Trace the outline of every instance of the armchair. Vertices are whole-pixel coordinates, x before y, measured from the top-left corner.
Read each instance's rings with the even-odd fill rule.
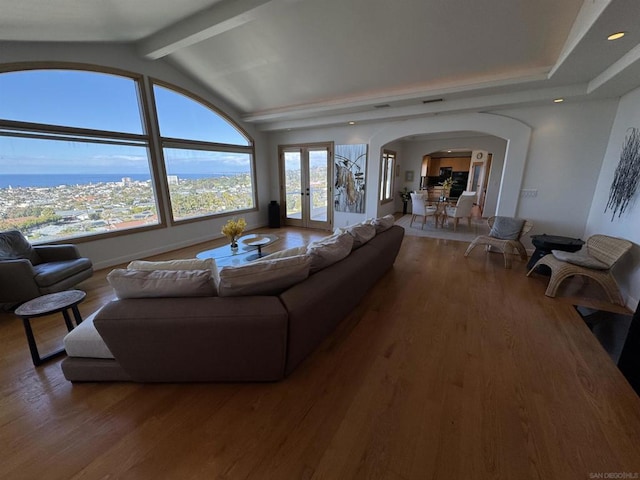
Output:
[[[546,296],[555,297],[560,284],[569,277],[581,276],[593,279],[604,289],[611,303],[624,306],[624,301],[612,272],[612,268],[624,254],[631,249],[632,243],[628,240],[602,235],[593,235],[587,239],[586,248],[578,252],[566,252],[552,249],[552,253],[540,258],[527,274],[528,277],[541,265],[547,265],[551,270],[551,277],[545,293]]]
[[[487,219],[490,230],[489,235],[480,235],[474,239],[465,252],[464,256],[467,257],[476,246],[480,245],[484,245],[486,251],[495,248],[504,254],[504,268],[511,268],[511,255],[517,253],[523,261],[528,258],[526,250],[524,246],[521,242],[521,238],[529,232],[533,228],[533,223],[527,220],[521,220],[509,217],[498,217],[494,216]]]
[[[92,263],[90,259],[81,257],[75,245],[68,244],[62,245],[38,245],[32,246],[26,238],[17,230],[0,232],[0,304],[14,305],[42,295],[62,291],[70,288],[82,281],[91,277],[93,273]]]

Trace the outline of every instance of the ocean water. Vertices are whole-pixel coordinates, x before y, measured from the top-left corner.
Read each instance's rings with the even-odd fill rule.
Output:
[[[133,181],[149,181],[151,177],[147,174],[137,174],[115,173],[113,174],[6,174],[0,174],[0,189],[11,187],[53,187],[61,185],[84,185],[88,184],[122,182],[122,178],[128,177]],[[227,175],[235,175],[233,174],[177,174],[178,178],[185,179],[193,179]]]

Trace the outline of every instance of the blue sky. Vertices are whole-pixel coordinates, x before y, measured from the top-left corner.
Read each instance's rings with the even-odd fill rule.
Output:
[[[135,81],[113,75],[85,72],[48,70],[0,73],[0,118],[19,121],[50,124],[140,134],[144,131],[141,122]],[[86,143],[54,140],[30,139],[0,136],[0,174],[23,173],[41,174],[74,172],[79,173],[140,173],[149,171],[146,147]],[[202,105],[180,94],[161,87],[155,87],[155,94],[161,131],[164,136],[247,145],[246,139],[223,118]],[[169,173],[192,173],[249,171],[248,155],[191,151],[173,153],[171,162],[167,159]]]

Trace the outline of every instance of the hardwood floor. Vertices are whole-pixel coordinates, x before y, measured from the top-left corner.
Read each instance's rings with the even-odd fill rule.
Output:
[[[36,369],[32,366],[20,320],[9,313],[0,315],[0,479],[94,479],[98,478],[189,479],[335,479],[358,478],[416,479],[581,479],[608,472],[640,472],[640,401],[567,300],[545,298],[545,277],[527,278],[525,264],[515,259],[513,270],[504,270],[502,254],[479,254],[463,258],[467,243],[406,236],[396,264],[328,339],[285,380],[277,383],[229,384],[72,384],[63,379],[58,359]],[[79,286],[89,294],[79,308],[85,317],[112,296],[105,280],[106,270]],[[61,317],[46,317],[33,322],[40,347],[55,347],[66,331]],[[272,250],[305,243],[326,233],[284,228],[277,232],[282,240]],[[216,244],[212,242],[155,258],[185,258]]]

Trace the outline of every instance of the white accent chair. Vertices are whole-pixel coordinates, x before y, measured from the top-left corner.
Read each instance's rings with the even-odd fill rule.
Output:
[[[411,227],[413,223],[417,216],[422,216],[422,222],[421,229],[423,228],[427,217],[431,216],[435,217],[437,211],[437,207],[432,206],[428,206],[426,202],[426,195],[424,194],[411,193],[412,207],[412,216],[410,226]]]
[[[453,219],[454,227],[454,231],[456,231],[459,219],[462,218],[467,218],[469,229],[471,226],[471,213],[476,196],[476,192],[464,191],[458,199],[456,206],[445,206],[445,215],[447,222],[449,218]]]

